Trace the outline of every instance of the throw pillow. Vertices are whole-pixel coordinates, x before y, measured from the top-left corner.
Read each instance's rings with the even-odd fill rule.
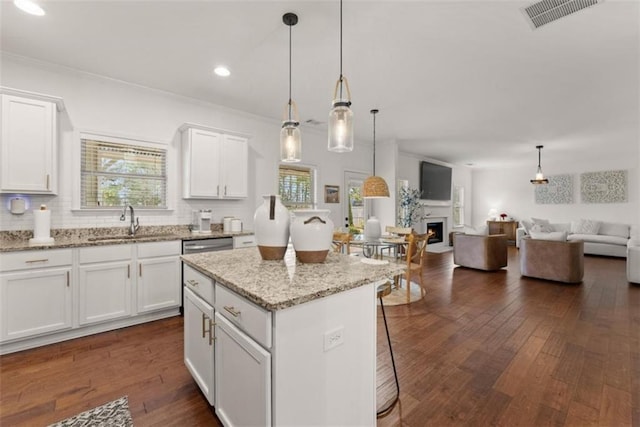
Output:
[[[546,232],[553,232],[554,230],[551,226],[548,220],[544,219],[534,218],[532,217],[533,226],[539,226],[539,231]]]
[[[536,232],[541,233],[539,232],[547,233],[555,231],[550,225],[547,225],[535,224],[531,227],[529,235],[532,232]]]
[[[575,234],[589,234],[593,235],[597,234],[601,224],[600,221],[581,219],[576,222],[572,222],[571,232]]]
[[[488,235],[488,229],[486,225],[480,225],[482,226],[472,227],[465,227],[465,234],[470,235]]]
[[[567,231],[549,232],[537,232],[532,230],[530,234],[532,239],[544,240],[559,241],[567,241]]]
[[[598,232],[598,234],[603,235],[615,236],[619,237],[628,238],[630,237],[630,226],[626,224],[616,223],[602,222]]]
[[[529,233],[531,228],[533,225],[533,223],[529,221],[525,220],[522,220],[521,223],[527,234]]]

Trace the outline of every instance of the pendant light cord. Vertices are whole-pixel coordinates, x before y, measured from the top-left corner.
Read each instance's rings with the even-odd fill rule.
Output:
[[[293,26],[289,25],[289,90],[288,111],[289,121],[292,121],[291,115],[292,111],[292,27]]]
[[[343,97],[342,94],[343,80],[342,65],[342,56],[343,58],[342,49],[342,36],[343,38],[342,32],[343,26],[342,9],[343,5],[342,0],[340,0],[340,35],[339,39],[340,43],[340,99],[341,101]]]
[[[538,148],[539,154],[539,158],[538,167],[540,170],[541,166],[541,148]]]
[[[375,176],[375,166],[376,162],[375,161],[376,155],[376,151],[375,147],[376,143],[376,113],[373,113],[373,176]]]

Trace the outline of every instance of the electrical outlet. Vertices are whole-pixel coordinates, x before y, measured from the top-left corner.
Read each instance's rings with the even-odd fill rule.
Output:
[[[337,328],[326,332],[325,331],[324,338],[324,352],[328,351],[344,343],[344,328],[345,327],[341,326]]]

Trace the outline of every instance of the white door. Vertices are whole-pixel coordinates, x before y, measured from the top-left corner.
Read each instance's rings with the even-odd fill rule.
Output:
[[[5,341],[66,329],[72,327],[72,296],[70,278],[71,271],[70,267],[5,274],[0,276],[1,325],[0,332],[0,340]]]
[[[222,181],[223,186],[221,190],[221,196],[228,198],[242,198],[247,197],[248,189],[248,142],[246,138],[229,135],[224,135],[223,139],[221,159]]]
[[[1,191],[9,191],[33,193],[54,193],[56,177],[55,159],[56,125],[55,121],[56,113],[55,103],[2,94],[2,120],[1,153],[2,170],[1,175]]]
[[[185,286],[184,291],[184,363],[212,407],[215,403],[214,370],[214,355],[213,324],[214,309]]]
[[[370,209],[369,204],[366,200],[362,198],[362,188],[364,181],[368,175],[359,172],[345,171],[344,178],[344,190],[343,199],[346,203],[343,203],[344,211],[341,225],[345,230],[349,230],[354,234],[364,233],[364,224],[368,218]]]
[[[222,316],[216,313],[215,318],[216,343],[215,348],[215,360],[216,396],[215,403],[216,413],[225,426],[271,426],[271,355],[259,345]]]
[[[132,270],[130,261],[115,262],[94,264],[79,267],[79,324],[83,325],[130,316],[132,312],[132,299],[131,281]]]
[[[176,256],[153,258],[139,260],[137,272],[137,311],[139,313],[179,306],[180,302],[181,279],[180,278],[180,259]]]
[[[220,185],[220,154],[221,136],[220,134],[197,129],[190,129],[189,172],[189,184],[190,192],[189,197],[200,198],[216,198],[222,195]]]

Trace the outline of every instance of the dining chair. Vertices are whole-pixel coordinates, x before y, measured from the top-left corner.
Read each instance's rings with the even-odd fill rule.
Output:
[[[384,232],[392,238],[397,237],[406,239],[406,236],[410,235],[414,230],[410,227],[386,226]],[[382,248],[389,251],[389,256],[391,256],[391,249],[395,249],[396,256],[400,256],[406,253],[404,244],[400,244],[395,246],[391,246],[387,248]]]
[[[343,253],[350,254],[350,245],[352,237],[351,233],[345,232],[334,232],[333,234],[332,245],[334,252],[339,253]]]
[[[429,233],[419,234],[412,233],[406,236],[406,253],[404,256],[407,264],[407,268],[404,274],[396,277],[396,282],[398,286],[401,284],[401,279],[404,277],[407,287],[406,293],[407,303],[410,303],[411,281],[412,276],[416,274],[418,275],[418,281],[420,288],[421,298],[426,295],[426,290],[424,286],[423,276],[424,256],[428,240]]]

